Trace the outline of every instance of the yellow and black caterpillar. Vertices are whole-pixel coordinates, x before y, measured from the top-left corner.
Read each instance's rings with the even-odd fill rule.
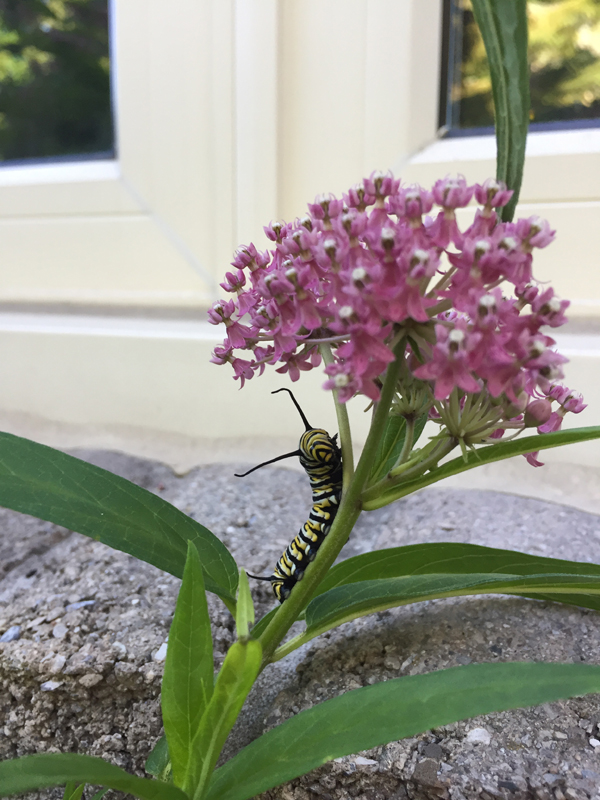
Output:
[[[304,422],[306,430],[301,436],[298,450],[275,458],[262,463],[245,473],[235,477],[243,477],[265,465],[293,456],[299,456],[299,460],[310,480],[313,504],[308,518],[277,563],[271,577],[249,576],[257,579],[270,581],[273,590],[278,600],[283,603],[296,583],[303,578],[305,569],[314,558],[322,542],[329,532],[338,509],[342,491],[342,461],[340,448],[337,444],[337,434],[332,437],[323,429],[311,427],[290,389],[279,389],[289,393]]]

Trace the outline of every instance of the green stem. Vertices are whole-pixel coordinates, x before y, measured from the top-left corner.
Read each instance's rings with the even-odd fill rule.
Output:
[[[355,472],[344,496],[330,532],[321,545],[316,558],[307,568],[301,581],[295,585],[289,597],[281,606],[259,639],[263,649],[263,667],[269,663],[278,645],[313,596],[317,588],[333,564],[349,537],[353,527],[361,512],[360,496],[370,472],[386,422],[400,372],[400,364],[404,350],[403,344],[397,348],[396,360],[389,365],[367,438]]]
[[[346,492],[354,472],[354,462],[351,433],[349,419],[346,404],[339,402],[337,390],[333,390],[333,394],[338,426],[342,456],[343,478],[343,491]],[[326,366],[334,362],[334,358],[329,344],[319,344],[319,350]]]

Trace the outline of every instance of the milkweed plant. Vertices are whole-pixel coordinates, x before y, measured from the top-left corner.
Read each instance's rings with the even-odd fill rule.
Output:
[[[541,450],[600,437],[600,427],[560,429],[564,418],[586,408],[582,396],[563,382],[564,362],[550,333],[564,323],[568,302],[534,279],[534,251],[551,245],[556,232],[538,216],[513,220],[522,174],[529,105],[525,0],[508,3],[472,0],[488,54],[496,114],[497,176],[471,186],[463,176],[441,177],[431,188],[404,184],[390,173],[375,172],[341,197],[320,195],[299,220],[268,224],[266,249],[240,247],[222,285],[228,296],[209,310],[209,321],[224,328],[224,343],[215,349],[212,361],[230,367],[240,385],[272,368],[295,383],[306,370],[321,369],[337,413],[338,435],[311,427],[300,409],[306,430],[295,453],[300,459],[312,484],[314,504],[309,519],[268,577],[279,603],[257,622],[247,576],[217,536],[164,500],[104,470],[34,442],[0,433],[0,505],[37,516],[100,540],[183,578],[168,643],[161,698],[165,734],[148,758],[149,779],[135,776],[101,759],[79,754],[40,754],[0,763],[0,796],[63,785],[65,800],[80,800],[86,783],[116,789],[147,800],[246,800],[331,760],[478,714],[600,691],[600,667],[581,664],[504,663],[461,666],[428,674],[403,677],[353,690],[302,712],[264,734],[216,769],[223,746],[259,673],[315,637],[343,623],[383,609],[440,597],[493,592],[545,598],[600,610],[600,566],[519,554],[518,567],[510,551],[460,544],[434,544],[394,548],[336,561],[360,514],[381,507],[450,475],[519,454],[539,468]],[[218,594],[235,619],[237,636],[215,677],[206,590]],[[362,395],[372,414],[369,432],[356,465],[346,403]],[[469,221],[456,211],[473,205],[477,206]],[[292,624],[300,622],[300,633],[288,637]]]

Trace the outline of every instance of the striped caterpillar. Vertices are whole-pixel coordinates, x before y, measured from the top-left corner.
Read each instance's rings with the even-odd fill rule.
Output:
[[[337,434],[332,437],[323,429],[311,427],[293,394],[288,388],[273,392],[287,391],[299,412],[306,429],[300,439],[298,450],[282,455],[260,464],[243,474],[235,477],[243,477],[264,466],[289,457],[298,456],[301,464],[309,477],[313,503],[308,519],[279,559],[271,576],[249,576],[257,579],[270,581],[275,595],[281,604],[288,597],[295,584],[302,579],[307,566],[314,558],[322,542],[329,532],[338,509],[342,491],[342,465],[341,452],[337,442]]]

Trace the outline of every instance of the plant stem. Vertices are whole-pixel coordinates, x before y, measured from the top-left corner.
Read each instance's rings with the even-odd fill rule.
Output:
[[[356,469],[341,503],[330,532],[320,547],[315,560],[306,569],[303,579],[294,586],[290,596],[281,606],[259,639],[263,649],[263,667],[270,662],[271,658],[282,639],[308,603],[348,539],[353,527],[361,512],[360,496],[371,470],[371,466],[384,430],[400,372],[400,363],[404,350],[403,344],[397,348],[396,360],[388,366],[380,398],[376,406],[368,436]]]
[[[343,492],[347,491],[351,479],[354,472],[354,462],[351,433],[349,419],[346,404],[340,403],[338,399],[338,392],[334,389],[333,394],[338,426],[342,456],[343,480]],[[334,358],[329,344],[320,344],[319,349],[322,356],[323,360],[326,365],[333,363]]]

